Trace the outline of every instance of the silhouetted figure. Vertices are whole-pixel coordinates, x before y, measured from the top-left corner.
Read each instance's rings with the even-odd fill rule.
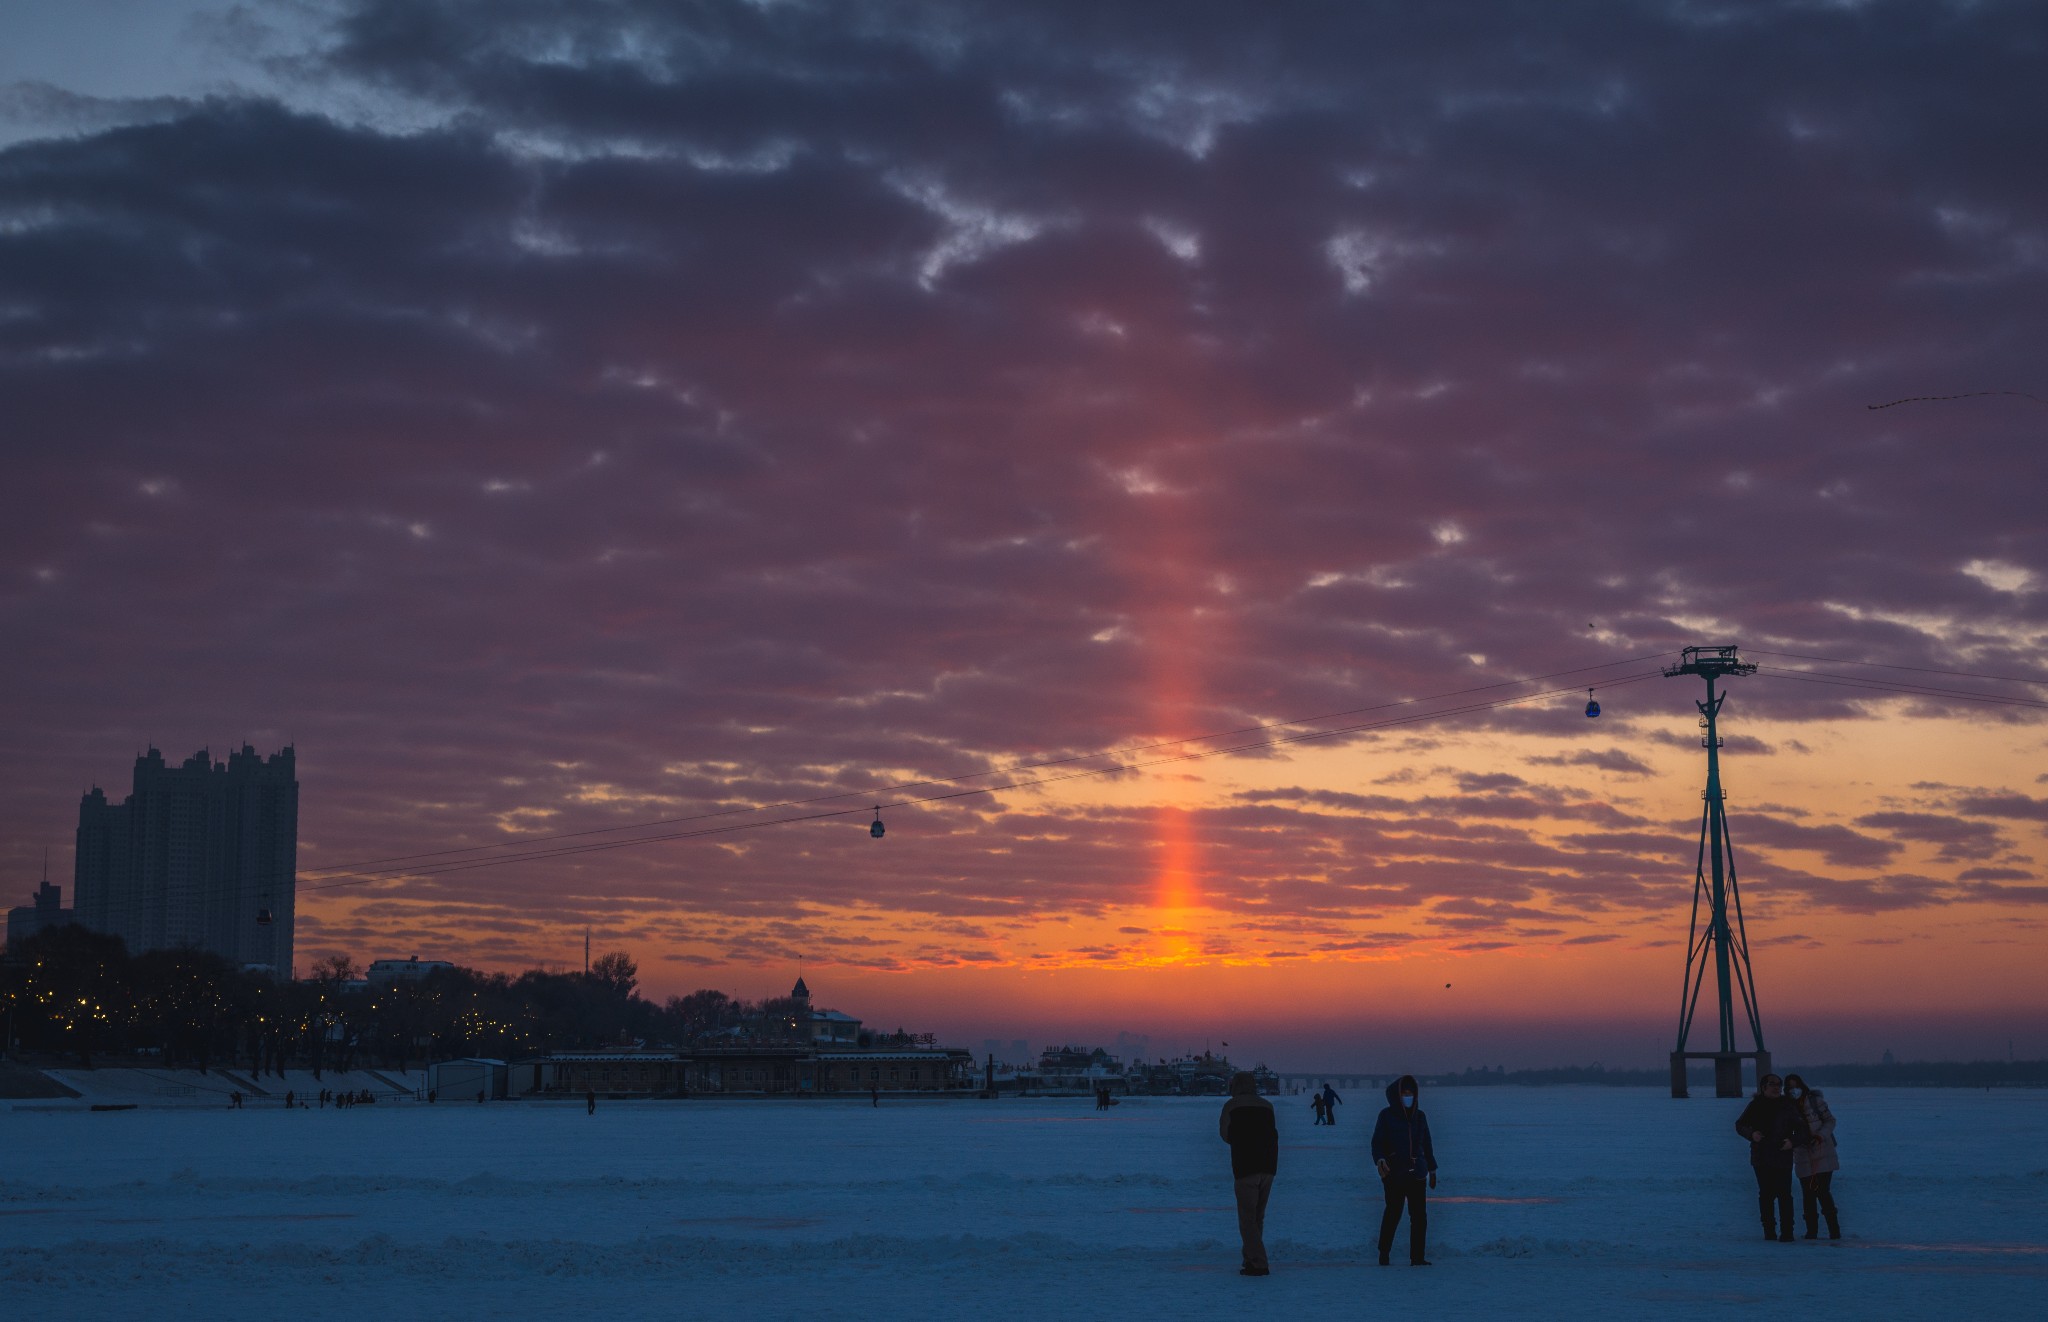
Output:
[[[1836,1123],[1821,1091],[1809,1088],[1799,1074],[1786,1075],[1785,1088],[1787,1099],[1796,1108],[1808,1134],[1807,1140],[1794,1150],[1794,1171],[1801,1185],[1805,1239],[1817,1239],[1820,1218],[1824,1216],[1831,1241],[1841,1239],[1837,1208],[1831,1192],[1832,1179],[1840,1164],[1834,1134]]]
[[[1326,1105],[1322,1093],[1318,1091],[1311,1094],[1311,1107],[1314,1115],[1313,1126],[1320,1126],[1327,1123],[1326,1114]]]
[[[429,1089],[427,1095],[427,1099],[431,1105],[437,1102],[437,1089]]]
[[[879,1105],[879,1088],[878,1084],[871,1084],[871,1107],[878,1109]]]
[[[242,1095],[239,1090],[233,1090],[230,1094],[230,1109],[243,1109],[243,1100]]]
[[[485,1100],[485,1093],[483,1089],[480,1089],[477,1095],[477,1104],[483,1104]]]
[[[295,1092],[292,1090],[288,1090],[284,1100],[285,1109],[293,1109],[296,1103],[295,1098]]]
[[[1385,1203],[1378,1244],[1378,1264],[1389,1265],[1391,1249],[1405,1203],[1410,1223],[1410,1266],[1426,1266],[1426,1189],[1436,1188],[1438,1169],[1426,1115],[1419,1106],[1419,1085],[1413,1076],[1404,1075],[1385,1089],[1389,1104],[1379,1115],[1371,1141],[1371,1154],[1382,1181]]]
[[[1322,1093],[1324,1121],[1326,1125],[1335,1125],[1335,1107],[1343,1101],[1326,1080]]]
[[[594,1089],[587,1091],[586,1097],[587,1109],[587,1114],[594,1115],[596,1107],[596,1102],[597,1098]]]
[[[1765,1239],[1791,1243],[1794,1237],[1791,1185],[1795,1160],[1795,1149],[1809,1139],[1800,1112],[1783,1094],[1782,1080],[1776,1074],[1765,1074],[1758,1090],[1735,1123],[1736,1131],[1750,1143],[1750,1159],[1758,1188],[1758,1206]],[[1778,1215],[1774,1226],[1774,1206]]]
[[[1219,1133],[1231,1150],[1231,1165],[1242,1248],[1241,1275],[1262,1276],[1270,1274],[1263,1238],[1263,1221],[1277,1167],[1278,1141],[1276,1118],[1272,1105],[1257,1093],[1256,1081],[1249,1072],[1238,1072],[1228,1082],[1229,1097],[1219,1116]]]

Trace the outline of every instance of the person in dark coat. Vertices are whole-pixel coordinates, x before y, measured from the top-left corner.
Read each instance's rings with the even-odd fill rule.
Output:
[[[596,1104],[596,1095],[593,1088],[586,1092],[587,1114],[594,1115]]]
[[[1822,1092],[1809,1088],[1799,1075],[1789,1074],[1785,1081],[1786,1098],[1799,1112],[1808,1133],[1808,1141],[1794,1150],[1794,1170],[1801,1186],[1805,1239],[1817,1239],[1819,1218],[1824,1216],[1831,1240],[1842,1238],[1837,1209],[1831,1190],[1832,1179],[1840,1164],[1834,1136],[1836,1122]]]
[[[1322,1093],[1318,1091],[1311,1095],[1311,1107],[1314,1115],[1313,1126],[1320,1126],[1326,1123],[1326,1105]]]
[[[1371,1153],[1383,1184],[1385,1204],[1379,1235],[1379,1265],[1389,1265],[1391,1249],[1405,1203],[1410,1223],[1410,1265],[1431,1266],[1425,1255],[1427,1218],[1425,1190],[1436,1188],[1438,1167],[1426,1114],[1419,1108],[1419,1085],[1414,1077],[1404,1075],[1385,1089],[1389,1104],[1379,1115],[1371,1141]]]
[[[1326,1080],[1322,1093],[1324,1121],[1326,1125],[1335,1125],[1335,1108],[1343,1101]]]
[[[1265,1276],[1271,1274],[1263,1242],[1263,1221],[1277,1167],[1278,1139],[1274,1107],[1258,1093],[1255,1078],[1247,1071],[1234,1074],[1228,1084],[1229,1095],[1219,1118],[1219,1135],[1231,1148],[1231,1164],[1242,1247],[1241,1276]]]
[[[1796,1148],[1811,1138],[1798,1108],[1783,1095],[1782,1079],[1775,1074],[1765,1074],[1757,1091],[1735,1123],[1735,1130],[1750,1143],[1750,1158],[1758,1189],[1759,1212],[1765,1239],[1791,1243],[1794,1238],[1791,1186]]]

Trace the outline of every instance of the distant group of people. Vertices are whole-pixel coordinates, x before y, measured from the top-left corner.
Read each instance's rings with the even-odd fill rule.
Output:
[[[1765,1239],[1791,1243],[1795,1239],[1791,1185],[1795,1175],[1801,1187],[1806,1240],[1817,1239],[1820,1223],[1824,1218],[1830,1240],[1842,1238],[1832,1187],[1833,1176],[1840,1167],[1833,1114],[1820,1090],[1811,1089],[1797,1073],[1783,1077],[1766,1073],[1734,1127],[1750,1145],[1750,1161],[1757,1184],[1759,1212]]]
[[[1822,1093],[1796,1075],[1765,1074],[1734,1127],[1749,1144],[1765,1240],[1790,1243],[1795,1236],[1791,1185],[1795,1175],[1801,1188],[1806,1240],[1817,1239],[1823,1220],[1830,1240],[1842,1237],[1831,1181],[1840,1167],[1834,1116]],[[1438,1169],[1428,1117],[1419,1104],[1419,1083],[1406,1074],[1386,1087],[1387,1105],[1377,1116],[1369,1151],[1382,1186],[1384,1208],[1378,1234],[1378,1264],[1387,1267],[1404,1212],[1409,1224],[1409,1264],[1432,1266],[1426,1255],[1428,1191],[1437,1188]],[[1279,1140],[1274,1108],[1259,1092],[1253,1074],[1234,1074],[1219,1120],[1220,1137],[1229,1145],[1242,1252],[1241,1275],[1257,1277],[1271,1274],[1263,1240],[1264,1219],[1278,1165]],[[1327,1084],[1311,1099],[1317,1125],[1334,1124],[1334,1108],[1341,1100]]]
[[[368,1089],[346,1092],[323,1089],[316,1095],[319,1109],[325,1109],[330,1103],[338,1109],[374,1104],[376,1100],[375,1094]],[[294,1090],[288,1090],[283,1099],[284,1109],[313,1109],[313,1104],[305,1102]],[[229,1093],[228,1109],[245,1109],[245,1095],[237,1088]]]
[[[1112,1096],[1111,1088],[1105,1084],[1099,1084],[1094,1087],[1095,1107],[1096,1111],[1107,1111],[1118,1104],[1118,1099]]]

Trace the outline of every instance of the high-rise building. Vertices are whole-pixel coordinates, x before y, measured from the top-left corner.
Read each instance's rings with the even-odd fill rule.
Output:
[[[206,749],[173,768],[154,747],[135,761],[133,792],[117,805],[97,785],[82,797],[75,858],[74,905],[79,924],[122,937],[132,952],[190,945],[210,950],[241,966],[266,966],[287,977],[292,973],[298,791],[292,747],[263,758],[246,744],[224,762],[214,762]]]

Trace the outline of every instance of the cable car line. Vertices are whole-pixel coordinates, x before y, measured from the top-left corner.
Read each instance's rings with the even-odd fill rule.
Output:
[[[1913,696],[1939,699],[1948,698],[1989,704],[2048,710],[2048,701],[2044,701],[1930,686],[1916,686],[1895,682],[1890,683],[1861,676],[1851,676],[1771,666],[1759,668],[1759,673],[1806,682],[1853,688],[1897,696]]]
[[[1917,667],[1804,654],[1776,652],[1747,647],[1748,652],[1753,655],[1817,661],[1830,664],[1853,665],[2003,682],[2048,686],[2048,679],[1997,675],[1987,673]]]
[[[1407,715],[1323,731],[1314,731],[1217,749],[1182,754],[1013,782],[1005,785],[968,788],[940,794],[915,797],[876,806],[875,810],[924,804],[1131,771],[1259,748],[1292,744],[1521,704],[1576,690],[1558,689],[1432,712]],[[415,869],[387,869],[384,874],[361,874],[351,880],[330,880],[324,884],[299,888],[311,891],[388,880],[396,881],[536,859],[559,858],[631,846],[854,815],[870,810],[852,806],[786,818],[699,828],[695,830],[578,845],[481,860],[456,860]],[[1610,688],[1661,676],[1660,670],[1610,681]]]
[[[1159,757],[902,799],[872,806],[836,808],[793,816],[700,827],[681,831],[528,850],[489,858],[454,858],[485,851],[808,806],[876,791],[852,790],[782,803],[721,810],[717,812],[372,860],[352,872],[339,866],[303,874],[323,882],[297,889],[313,891],[385,881],[406,881],[524,861],[563,858],[633,846],[837,818],[873,811],[870,836],[882,838],[881,811],[1144,770],[1152,767],[1319,740],[1515,706],[1578,691],[1573,687],[1530,693]],[[883,787],[884,794],[958,783],[989,776],[1052,768],[1249,734],[1288,730],[1307,723],[1381,711],[1654,659],[1659,653],[1428,696],[1108,751]],[[1846,675],[1781,666],[1765,666],[1760,672],[1788,679],[1889,695],[1955,700],[2047,710],[2048,702],[1861,675]],[[1756,654],[2020,683],[2045,683],[2037,680],[1757,650]],[[1603,687],[1615,688],[1662,676],[1662,669],[1603,681]],[[437,858],[445,861],[409,868],[368,866]],[[1589,693],[1589,715],[1598,710]]]
[[[1277,747],[1514,706],[1577,691],[1573,686],[1424,713],[1414,713],[1327,730],[1309,732],[1099,768],[1090,768],[996,786],[973,787],[875,805],[872,809],[859,807],[832,809],[796,816],[697,828],[693,830],[621,840],[595,842],[486,859],[456,860],[415,869],[326,880],[323,884],[299,887],[300,891],[316,891],[381,882],[404,882],[461,871],[609,851],[619,848],[824,820],[874,811],[878,816],[883,809],[915,806],[1139,770],[1261,748]],[[1661,669],[1609,680],[1605,687],[1614,688],[1662,677]]]
[[[301,877],[318,878],[357,874],[391,864],[499,849],[511,849],[554,841],[717,819],[722,817],[803,807],[849,797],[891,794],[935,785],[954,784],[975,778],[1062,766],[1101,758],[1126,756],[1162,748],[1275,730],[1422,703],[1435,702],[1487,691],[1654,660],[1665,654],[1661,652],[1446,692],[1284,721],[1246,726],[1230,730],[1009,766],[957,775],[826,794],[765,805],[750,805],[697,814],[567,832],[520,837],[512,840],[362,860],[302,871]]]
[[[1908,397],[1881,404],[1867,404],[1865,409],[1873,411],[1892,408],[1899,405],[1917,402],[1939,402],[1990,396],[2013,396],[2028,399],[2038,403],[2048,404],[2048,400],[2025,392],[2006,390],[1987,390],[1948,395]]]

